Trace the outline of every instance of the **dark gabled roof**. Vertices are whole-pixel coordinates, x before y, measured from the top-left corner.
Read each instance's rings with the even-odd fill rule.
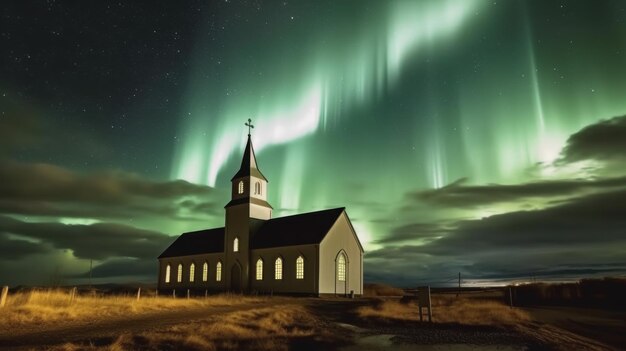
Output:
[[[261,179],[267,181],[267,180],[258,168],[254,151],[251,140],[251,136],[248,134],[248,138],[244,153],[240,169],[233,177],[231,180],[248,176],[254,176]]]
[[[309,244],[319,244],[346,208],[338,208],[308,213],[272,219],[262,223],[252,239],[251,248],[256,249]]]
[[[320,244],[345,209],[344,207],[266,220],[249,219],[251,230],[253,234],[250,249],[257,249],[290,246],[301,245]],[[179,236],[158,258],[164,258],[224,252],[225,227],[185,233]]]
[[[191,255],[213,253],[220,253],[224,252],[224,241],[225,227],[219,228],[209,229],[185,233],[179,236],[159,257],[160,258],[186,256]]]

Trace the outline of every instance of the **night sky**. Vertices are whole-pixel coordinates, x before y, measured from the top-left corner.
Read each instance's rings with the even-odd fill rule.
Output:
[[[270,182],[268,195],[276,217],[344,205],[365,248],[365,280],[405,286],[452,284],[460,271],[465,285],[626,274],[626,2],[621,0],[557,1],[545,0],[319,1],[165,1],[148,5],[132,2],[14,1],[0,3],[0,284],[86,284],[93,261],[93,282],[156,282],[157,256],[182,232],[224,225],[224,205],[229,201],[230,179],[237,170],[248,131],[243,124],[250,117],[255,125],[252,136],[260,168]]]

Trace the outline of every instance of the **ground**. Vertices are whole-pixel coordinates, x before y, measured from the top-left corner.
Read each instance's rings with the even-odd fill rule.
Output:
[[[116,302],[116,306],[130,304],[133,308],[116,310],[111,307],[94,314],[75,312],[64,317],[46,311],[46,318],[37,319],[36,310],[23,308],[27,304],[5,307],[5,321],[0,323],[0,349],[41,349],[64,350],[86,349],[131,350],[175,350],[180,349],[203,350],[219,349],[280,350],[383,350],[391,347],[395,350],[568,350],[573,349],[604,350],[619,349],[626,341],[625,313],[586,309],[554,308],[511,309],[505,305],[479,294],[475,296],[433,296],[433,323],[419,322],[414,301],[402,301],[397,297],[385,297],[349,299],[343,298],[245,297],[236,296],[187,299],[145,298],[139,303],[130,297]],[[108,300],[86,300],[71,306],[100,301],[102,306]],[[147,308],[156,305],[158,300],[159,308]]]

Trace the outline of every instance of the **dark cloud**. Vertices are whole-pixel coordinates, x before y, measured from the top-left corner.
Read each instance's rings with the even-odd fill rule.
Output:
[[[562,151],[559,162],[573,162],[590,159],[601,160],[622,160],[626,159],[626,116],[621,116],[590,125],[571,135],[568,139],[565,147]]]
[[[432,240],[444,234],[450,230],[443,225],[438,223],[413,223],[405,225],[392,229],[390,234],[380,239],[375,241],[375,243],[383,244],[396,243],[421,239]]]
[[[479,249],[507,248],[513,250],[524,247],[546,247],[550,246],[563,247],[569,245],[581,245],[605,242],[626,242],[626,190],[622,189],[618,191],[599,193],[568,200],[555,206],[533,211],[519,211],[496,215],[478,220],[471,220],[459,222],[457,228],[445,237],[426,246],[427,249],[435,249],[440,252],[463,252],[468,250]]]
[[[367,252],[367,260],[376,259],[395,260],[399,260],[403,261],[408,259],[411,260],[422,257],[423,258],[426,254],[424,249],[422,245],[408,245],[395,246],[387,246],[380,249],[375,250]]]
[[[35,254],[42,254],[50,251],[50,247],[39,243],[21,239],[12,238],[6,233],[0,232],[0,258],[5,260],[10,259],[16,259]]]
[[[4,180],[0,185],[0,193],[4,199],[48,200],[55,201],[74,201],[84,203],[94,203],[115,205],[128,202],[130,198],[135,197],[166,199],[192,195],[205,195],[211,191],[210,187],[192,184],[181,180],[165,182],[156,182],[145,179],[135,174],[122,172],[105,172],[82,175],[57,166],[42,163],[34,164],[28,164],[7,161],[0,163],[0,177]]]
[[[389,281],[406,281],[406,275],[440,284],[437,276],[450,275],[459,272],[474,279],[519,278],[534,276],[546,277],[564,275],[574,276],[623,273],[626,266],[626,214],[626,189],[584,195],[553,203],[547,208],[525,211],[516,211],[475,220],[464,220],[444,225],[423,223],[400,226],[393,230],[386,241],[388,245],[380,249],[368,252],[365,259],[372,278],[380,278]],[[410,243],[411,236],[416,239],[427,238],[422,244]],[[440,237],[431,240],[432,235]],[[425,233],[418,233],[421,228]]]
[[[475,276],[484,279],[514,279],[538,277],[578,277],[590,275],[612,275],[622,273],[626,271],[626,263],[613,263],[587,264],[583,265],[566,263],[553,266],[533,267],[532,269],[520,270],[498,270],[492,273],[487,273],[491,270],[482,270],[478,267],[474,267]]]
[[[153,277],[157,275],[158,271],[158,266],[155,259],[111,259],[93,267],[91,274],[91,278],[110,278],[128,276],[148,276]],[[76,278],[86,278],[90,277],[90,272],[87,271],[74,277]]]
[[[420,201],[439,206],[458,207],[470,207],[503,202],[511,202],[531,198],[545,198],[561,196],[571,196],[576,195],[586,190],[593,190],[622,187],[626,186],[626,177],[591,180],[560,180],[533,182],[511,185],[492,184],[488,185],[464,185],[467,179],[463,178],[441,188],[409,193],[407,196],[411,199]]]
[[[187,215],[214,213],[222,207],[205,200],[193,200],[185,198],[191,197],[203,199],[211,195],[214,191],[210,187],[192,184],[182,180],[158,182],[143,178],[135,174],[118,171],[109,171],[86,174],[81,174],[53,165],[41,163],[35,164],[0,161],[0,199],[0,213],[13,214],[94,218],[131,217],[141,214],[164,216],[177,216],[182,207],[188,211]],[[174,202],[180,199],[185,199],[187,206],[178,206]]]
[[[78,258],[100,260],[115,257],[131,257],[143,259],[155,259],[174,239],[162,233],[154,231],[140,229],[125,225],[106,223],[100,223],[88,225],[67,225],[55,222],[37,223],[25,222],[4,216],[0,216],[0,233],[22,237],[27,240],[38,241],[40,246],[49,250],[72,250],[74,256]],[[24,254],[28,254],[28,246],[19,240],[11,240],[10,244],[19,249],[20,245]]]

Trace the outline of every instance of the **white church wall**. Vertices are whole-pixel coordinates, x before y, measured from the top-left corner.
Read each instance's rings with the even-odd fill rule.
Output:
[[[317,245],[300,245],[298,246],[293,246],[263,249],[256,249],[252,251],[250,264],[251,266],[250,276],[251,282],[251,290],[266,293],[272,292],[279,293],[290,293],[317,294],[316,280],[317,278]],[[303,279],[296,279],[296,261],[299,256],[304,257],[304,275]],[[275,262],[277,257],[281,257],[283,266],[282,279],[278,280],[275,279]],[[256,263],[259,258],[263,258],[263,276],[262,280],[256,280]]]
[[[320,245],[319,258],[319,294],[346,294],[353,290],[356,295],[361,295],[363,290],[363,285],[362,252],[356,238],[356,234],[353,229],[345,212],[343,212],[324,239]],[[347,256],[346,269],[346,278],[345,282],[338,281],[337,277],[336,260],[339,252],[343,250]]]
[[[267,207],[254,204],[250,204],[250,211],[249,215],[251,219],[252,218],[267,220],[271,218],[271,209]]]

